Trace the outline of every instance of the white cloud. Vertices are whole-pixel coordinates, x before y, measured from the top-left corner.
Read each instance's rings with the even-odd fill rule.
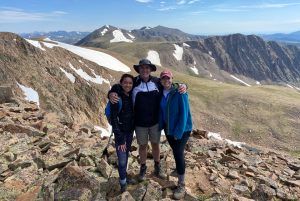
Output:
[[[152,1],[153,0],[134,0],[141,3],[148,3]]]
[[[181,0],[177,1],[178,6],[179,5],[182,5],[186,3],[186,0]]]
[[[188,14],[194,15],[198,15],[208,13],[208,11],[193,11],[195,12],[191,12]]]
[[[282,8],[292,6],[300,5],[300,3],[280,3],[282,4],[278,3],[277,4],[273,3],[275,4],[264,4],[252,5],[248,5],[240,6],[240,8],[251,8],[253,9],[258,8],[262,9],[267,8]]]
[[[0,10],[0,23],[12,23],[17,22],[36,21],[46,21],[50,20],[54,17],[58,17],[64,15],[68,14],[67,13],[63,11],[54,11],[47,13],[31,12],[25,11],[22,9],[11,7],[1,7]]]
[[[165,11],[174,10],[177,8],[174,6],[171,6],[167,7],[163,7],[156,10],[160,11]]]
[[[192,4],[197,2],[201,0],[191,0],[187,3],[190,4]]]
[[[241,9],[227,8],[217,8],[215,9],[214,10],[214,11],[221,12],[242,12],[247,11],[245,9]]]
[[[214,6],[216,8],[212,9],[217,12],[244,12],[249,11],[255,9],[264,9],[279,8],[283,8],[287,7],[300,5],[300,3],[264,3],[265,4],[248,5],[244,5],[232,7],[226,7],[226,5],[225,4],[221,4]],[[194,0],[190,0],[192,1]]]

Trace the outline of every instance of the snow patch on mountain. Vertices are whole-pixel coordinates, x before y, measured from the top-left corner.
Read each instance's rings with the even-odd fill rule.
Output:
[[[29,43],[37,48],[42,49],[40,50],[46,51],[41,45],[39,41],[32,40],[28,39],[24,39],[28,42],[29,42]]]
[[[105,29],[102,30],[101,33],[102,36],[106,34],[105,33],[109,30],[105,28]]]
[[[52,49],[53,47],[57,47],[58,45],[53,43],[43,42],[41,43],[48,48]]]
[[[189,47],[191,46],[186,43],[183,43],[183,46],[188,47]]]
[[[83,70],[80,68],[81,69],[76,69],[69,61],[69,65],[71,69],[75,71],[78,75],[84,79],[89,82],[89,81],[97,84],[102,84],[104,82],[109,84],[110,82],[107,80],[96,74],[93,69],[90,69],[95,77],[92,77]]]
[[[197,75],[199,75],[199,72],[197,68],[195,67],[197,66],[190,67],[190,69]]]
[[[176,44],[173,44],[175,48],[175,49],[173,54],[175,58],[179,61],[182,60],[183,52],[183,48]]]
[[[38,106],[40,105],[39,102],[39,96],[37,92],[38,91],[36,91],[33,89],[29,87],[27,87],[17,82],[17,84],[21,89],[23,92],[25,96],[25,100],[31,101],[35,102]]]
[[[109,128],[104,128],[96,125],[95,127],[94,125],[94,130],[97,131],[101,131],[101,137],[109,137],[111,134],[112,127],[110,126],[107,127]]]
[[[230,75],[230,76],[239,82],[249,87],[252,86],[242,80],[232,75]]]
[[[213,140],[224,141],[228,144],[233,145],[233,146],[241,148],[242,147],[247,144],[243,142],[232,141],[228,139],[223,139],[219,133],[217,133],[209,132],[208,134],[208,138]]]
[[[112,40],[110,40],[111,43],[116,42],[134,42],[131,40],[126,38],[123,33],[119,30],[115,30],[112,32],[114,37]]]
[[[82,57],[87,60],[91,61],[99,65],[112,70],[117,71],[125,72],[129,72],[131,71],[130,68],[112,56],[102,52],[89,49],[72,45],[67,44],[59,42],[55,42],[59,45],[58,46],[74,53]]]
[[[127,33],[127,35],[131,37],[133,39],[136,37],[131,34]]]
[[[72,83],[76,83],[75,82],[76,79],[72,73],[69,73],[62,68],[60,68],[60,69]]]
[[[153,50],[149,50],[148,52],[147,59],[151,61],[153,64],[161,66],[160,58],[158,52]]]

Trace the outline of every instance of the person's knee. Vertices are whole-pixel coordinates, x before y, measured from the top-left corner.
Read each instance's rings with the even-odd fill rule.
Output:
[[[140,151],[144,151],[147,150],[147,144],[143,145],[139,145],[139,149]]]
[[[152,149],[155,150],[159,150],[160,147],[158,143],[151,143]]]
[[[126,158],[121,158],[119,161],[119,165],[120,167],[124,167],[128,164],[126,164],[126,161],[127,163]]]
[[[128,164],[126,164],[127,162],[127,158],[126,154],[120,154],[118,160],[118,164],[120,167],[124,167]]]

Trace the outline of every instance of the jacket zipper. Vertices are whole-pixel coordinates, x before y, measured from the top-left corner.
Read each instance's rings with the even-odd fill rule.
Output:
[[[171,91],[168,97],[167,102],[167,133],[170,134],[170,130],[169,125],[170,125],[169,121],[169,117],[170,105],[170,101],[174,93]]]

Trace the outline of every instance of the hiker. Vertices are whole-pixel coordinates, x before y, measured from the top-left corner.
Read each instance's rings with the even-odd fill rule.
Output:
[[[140,171],[138,177],[138,181],[144,181],[146,173],[147,166],[146,165],[147,153],[147,149],[148,141],[150,140],[152,148],[152,153],[154,161],[154,175],[162,179],[166,179],[167,175],[162,171],[160,163],[160,140],[161,132],[159,129],[158,119],[159,115],[159,106],[162,95],[162,86],[160,83],[160,79],[154,76],[151,76],[151,72],[156,71],[156,66],[147,59],[140,60],[138,65],[133,66],[135,70],[139,75],[134,78],[133,90],[132,94],[134,107],[135,119],[135,130],[138,146],[139,144]],[[109,93],[109,98],[111,102],[118,102],[118,86],[113,86]],[[186,93],[186,85],[182,84],[179,88],[180,93]]]
[[[134,77],[129,74],[122,74],[119,85],[121,90],[119,91],[118,95],[121,99],[121,103],[119,102],[111,104],[111,120],[112,130],[114,134],[115,138],[115,143],[116,151],[118,158],[118,169],[120,180],[121,191],[122,193],[126,191],[128,181],[126,172],[128,160],[129,153],[131,146],[133,138],[134,124],[134,118],[132,98],[132,90]],[[123,104],[120,109],[118,104]]]
[[[172,73],[168,70],[164,70],[160,75],[160,81],[163,87],[163,96],[160,103],[160,115],[159,119],[160,129],[164,129],[168,143],[169,143],[172,149],[175,160],[176,165],[176,169],[178,177],[178,185],[173,195],[174,199],[178,200],[183,198],[185,195],[185,163],[184,152],[185,146],[189,138],[190,134],[192,130],[192,122],[189,104],[188,97],[188,93],[180,94],[178,91],[178,85],[172,83],[173,77]]]

